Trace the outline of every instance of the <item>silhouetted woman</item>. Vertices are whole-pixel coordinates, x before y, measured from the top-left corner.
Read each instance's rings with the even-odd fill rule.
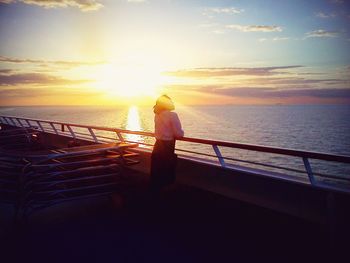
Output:
[[[175,181],[175,173],[177,156],[174,152],[176,138],[183,137],[184,135],[178,115],[174,111],[175,107],[170,97],[163,95],[157,99],[156,104],[154,107],[155,118],[154,116],[156,142],[154,146],[151,158],[151,174],[150,189],[153,194],[159,194],[162,187],[170,184]]]

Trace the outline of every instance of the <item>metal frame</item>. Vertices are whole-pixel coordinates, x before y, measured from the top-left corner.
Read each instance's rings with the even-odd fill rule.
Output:
[[[196,138],[183,137],[176,139],[180,141],[208,145],[210,145],[213,149],[215,154],[208,154],[180,149],[175,149],[178,151],[196,154],[204,156],[217,158],[221,166],[225,168],[230,169],[225,160],[232,160],[259,165],[303,173],[307,174],[311,185],[316,186],[317,182],[315,176],[322,176],[330,178],[334,178],[336,176],[313,173],[309,160],[310,159],[314,159],[333,162],[350,163],[350,156],[338,155],[323,153],[297,150],[248,144],[213,140],[209,140]],[[154,133],[149,132],[125,130],[123,129],[95,126],[68,123],[45,120],[25,118],[10,116],[0,116],[0,123],[17,127],[32,128],[48,133],[52,133],[71,137],[74,139],[87,139],[96,142],[111,142],[116,140],[116,138],[97,135],[95,131],[103,131],[114,132],[117,136],[117,140],[124,142],[129,142],[123,136],[123,134],[131,134],[154,138]],[[223,147],[247,150],[258,152],[277,154],[301,158],[303,160],[305,171],[248,161],[244,161],[237,159],[222,156],[219,147]],[[82,128],[87,129],[87,133],[83,133],[74,131],[74,128]],[[30,123],[31,121],[37,123],[39,127],[33,127]],[[336,179],[346,180],[350,180],[350,178],[342,177],[336,177]],[[140,142],[136,143],[147,146],[152,146],[154,145]],[[42,124],[50,124],[51,129],[45,128]],[[61,130],[56,129],[54,125],[61,125]],[[16,125],[13,119],[16,119],[21,126]],[[23,125],[24,121],[28,126]]]
[[[124,173],[124,169],[129,166],[139,163],[138,158],[139,154],[129,150],[138,146],[138,144],[122,143],[109,143],[63,148],[56,150],[49,150],[35,154],[35,152],[28,153],[20,151],[10,152],[1,147],[0,156],[0,183],[4,186],[0,189],[1,201],[15,205],[15,219],[18,220],[26,219],[33,212],[59,203],[84,198],[100,195],[108,196],[113,193],[119,191],[129,177]],[[0,138],[7,134],[12,130],[17,132],[27,128],[17,129],[11,129],[0,130]],[[40,122],[39,126],[44,127]]]

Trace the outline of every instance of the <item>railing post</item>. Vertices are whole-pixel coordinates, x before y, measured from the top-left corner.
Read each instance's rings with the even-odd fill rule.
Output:
[[[64,132],[65,132],[64,124],[61,124],[61,131]]]
[[[38,125],[40,129],[40,130],[44,132],[44,129],[40,122],[41,121],[36,121],[36,122]]]
[[[58,135],[58,132],[56,128],[52,122],[50,122],[50,126],[51,126],[55,133],[56,134]]]
[[[5,119],[7,124],[10,125],[11,125],[10,121],[9,121],[8,117],[4,117],[4,119]]]
[[[76,139],[76,136],[73,130],[70,126],[71,125],[67,125],[67,127],[73,138]]]
[[[9,124],[8,119],[7,121],[6,117],[2,117],[2,118],[5,122],[3,123],[8,124]]]
[[[124,138],[120,132],[118,131],[116,131],[116,133],[118,137],[121,142],[124,142]]]
[[[5,117],[5,119],[8,125],[12,125],[11,124],[9,117]]]
[[[9,118],[12,123],[16,128],[17,126],[13,119],[11,117]]]
[[[316,185],[316,180],[315,180],[311,166],[307,157],[303,157],[303,162],[307,173],[310,181],[311,185]]]
[[[98,140],[95,134],[92,129],[92,128],[89,127],[88,129],[92,137],[97,144]]]
[[[31,128],[32,127],[28,119],[26,119],[26,123],[27,123],[29,128]]]
[[[222,155],[217,145],[212,145],[213,148],[215,152],[222,167],[226,167],[226,164],[223,157],[222,156]]]
[[[19,118],[16,118],[16,119],[22,128],[23,127],[25,126],[21,123],[21,122]]]

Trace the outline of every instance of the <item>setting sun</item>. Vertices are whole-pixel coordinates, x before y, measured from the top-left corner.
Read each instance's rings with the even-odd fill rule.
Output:
[[[103,66],[97,71],[96,82],[96,89],[106,92],[106,95],[114,97],[120,97],[131,98],[144,96],[151,97],[156,97],[159,92],[160,87],[162,83],[162,77],[160,73],[162,71],[151,65],[124,65],[108,64]]]

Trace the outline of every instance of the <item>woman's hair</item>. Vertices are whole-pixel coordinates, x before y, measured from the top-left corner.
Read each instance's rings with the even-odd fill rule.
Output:
[[[175,109],[174,103],[173,102],[170,97],[166,95],[162,95],[157,99],[156,103],[153,108],[154,109],[154,113],[157,114],[161,113],[163,111],[168,110],[170,111]]]

